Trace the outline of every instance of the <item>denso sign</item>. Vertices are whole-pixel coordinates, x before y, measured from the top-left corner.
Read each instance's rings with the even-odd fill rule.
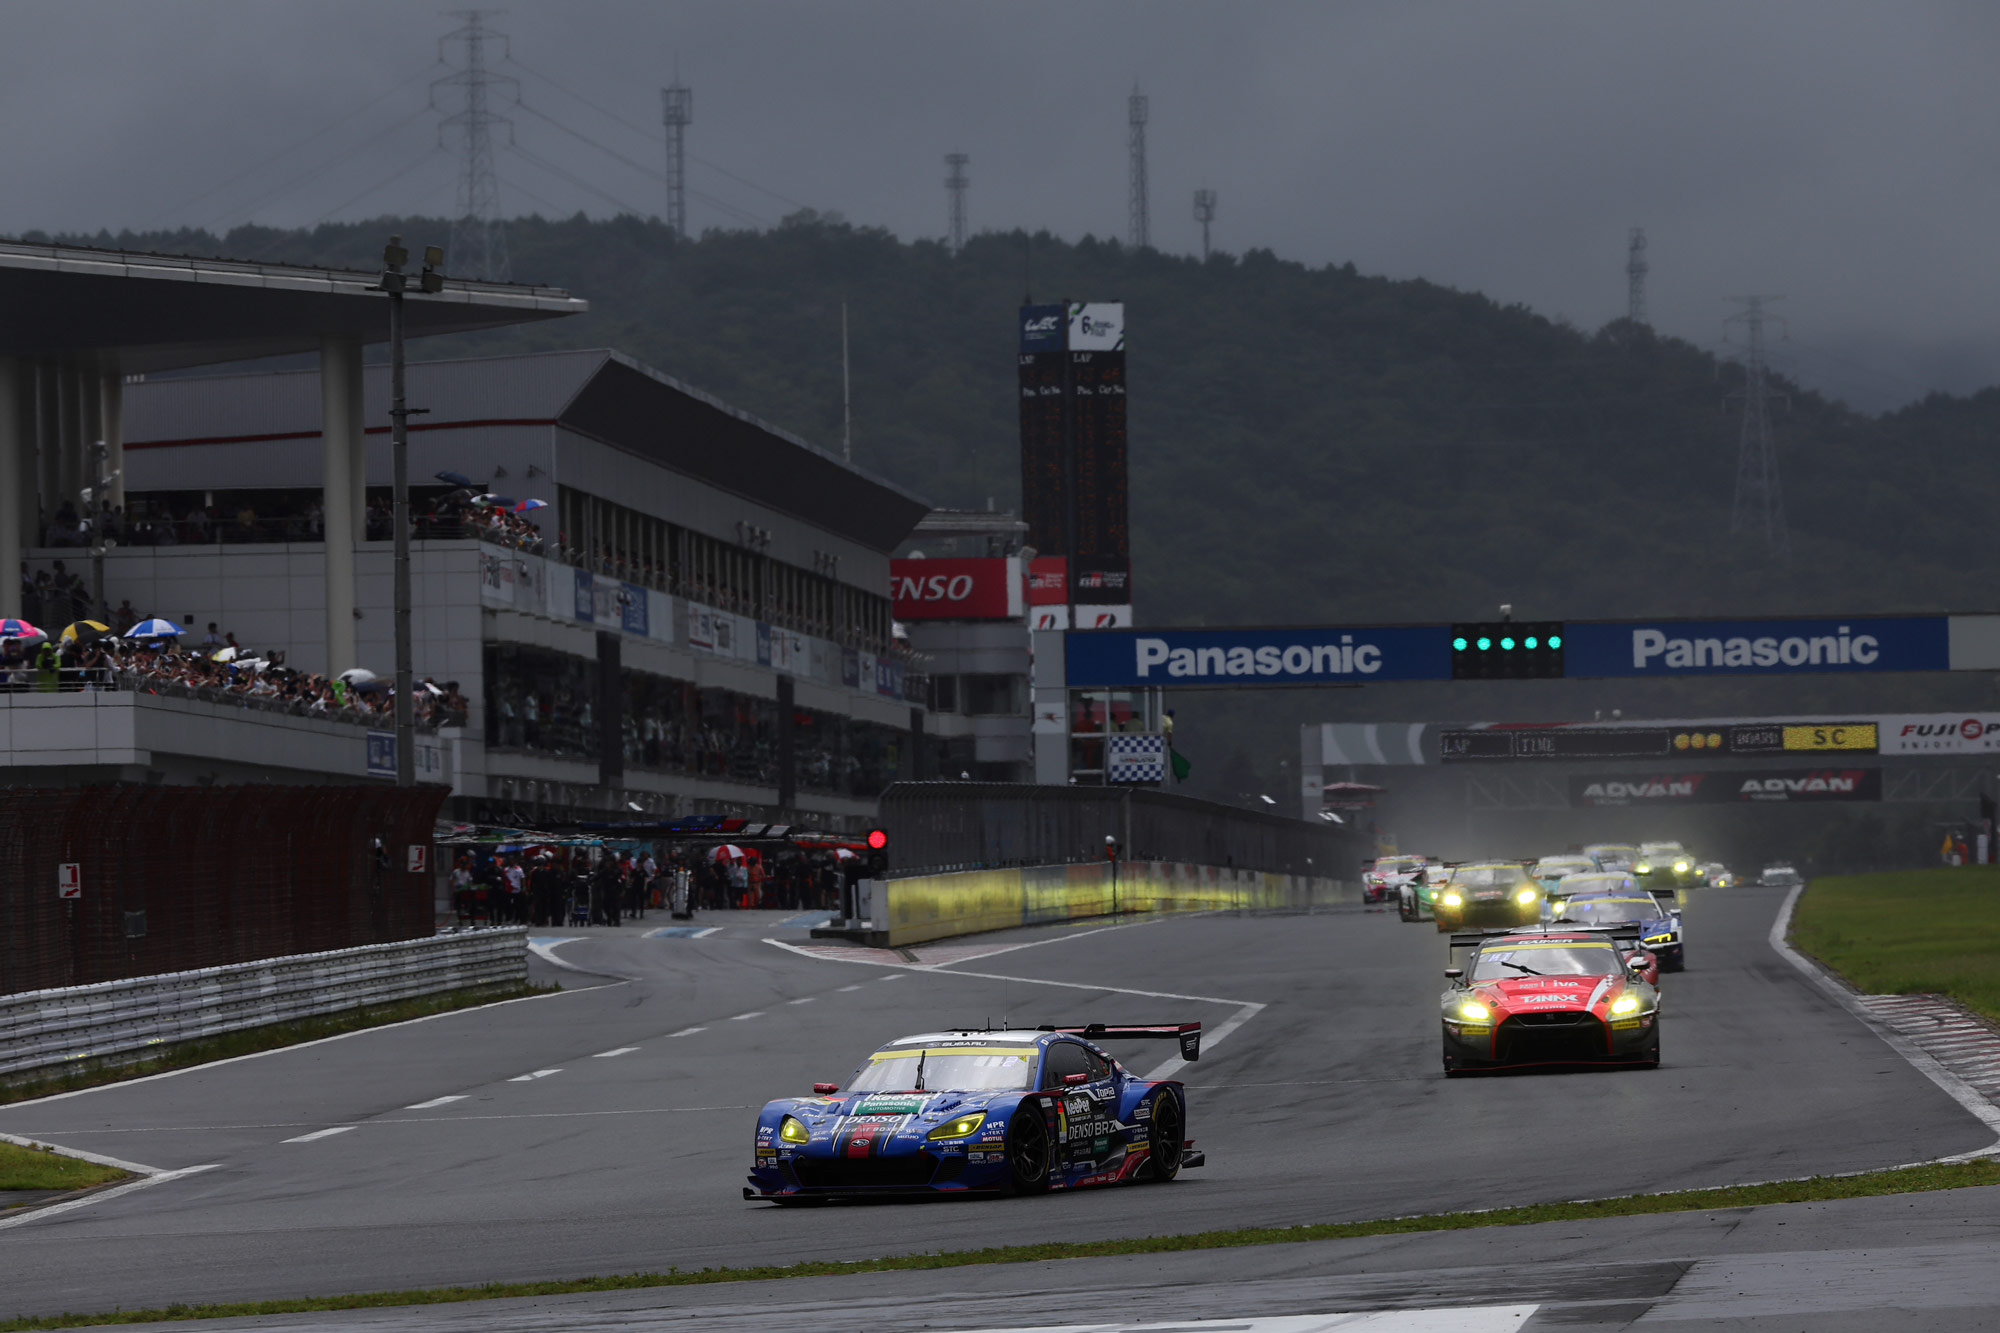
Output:
[[[891,560],[892,601],[896,620],[990,620],[1018,618],[1024,614],[1020,561],[1016,558],[916,558]]]

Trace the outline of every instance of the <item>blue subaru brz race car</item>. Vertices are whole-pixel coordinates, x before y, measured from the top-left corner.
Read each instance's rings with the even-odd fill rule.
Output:
[[[844,1088],[817,1083],[814,1096],[774,1100],[765,1106],[756,1125],[753,1165],[743,1197],[786,1204],[880,1194],[1030,1193],[1139,1180],[1169,1181],[1205,1160],[1186,1136],[1185,1092],[1181,1082],[1140,1080],[1096,1045],[1101,1041],[1153,1039],[1176,1040],[1185,1061],[1199,1057],[1200,1023],[1145,1026],[1095,1024],[1027,1030],[959,1030],[906,1037],[874,1052]]]

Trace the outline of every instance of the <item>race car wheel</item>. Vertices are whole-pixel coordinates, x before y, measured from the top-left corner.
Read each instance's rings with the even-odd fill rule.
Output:
[[[1417,920],[1412,898],[1400,894],[1398,902],[1398,910],[1400,919],[1405,922]]]
[[[1050,1183],[1051,1148],[1047,1127],[1039,1105],[1031,1104],[1020,1107],[1010,1121],[1006,1143],[1006,1158],[1009,1168],[1009,1182],[1015,1194],[1032,1194],[1046,1191]]]
[[[1178,1099],[1169,1092],[1162,1092],[1155,1100],[1148,1140],[1153,1179],[1163,1183],[1171,1181],[1178,1176],[1185,1147],[1183,1117]]]

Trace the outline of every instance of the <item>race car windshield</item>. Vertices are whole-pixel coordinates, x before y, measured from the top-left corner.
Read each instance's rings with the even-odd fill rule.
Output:
[[[1526,976],[1614,976],[1618,969],[1617,954],[1609,944],[1581,944],[1536,943],[1480,950],[1471,981],[1482,982],[1516,979]]]
[[[1561,891],[1566,894],[1577,894],[1595,891],[1602,892],[1636,891],[1636,885],[1632,878],[1623,874],[1609,874],[1593,873],[1565,877],[1561,884]]]
[[[1404,873],[1422,868],[1423,862],[1413,859],[1380,859],[1375,864],[1375,868],[1378,872],[1387,873]]]
[[[1581,858],[1564,858],[1536,863],[1531,872],[1536,879],[1558,878],[1583,870],[1594,869],[1594,864]]]
[[[1641,855],[1649,857],[1661,857],[1679,855],[1683,853],[1682,845],[1676,842],[1644,843],[1640,848]]]
[[[1524,873],[1518,866],[1482,866],[1460,868],[1453,873],[1452,882],[1457,885],[1473,889],[1510,886],[1523,881]]]
[[[1653,920],[1659,917],[1661,911],[1651,898],[1592,898],[1570,901],[1564,905],[1561,915],[1563,920],[1596,925],[1628,924]]]
[[[921,1088],[931,1091],[980,1091],[1027,1090],[1033,1086],[1038,1051],[1033,1047],[935,1048],[894,1048],[875,1053],[846,1087],[849,1092],[916,1090],[921,1061]]]

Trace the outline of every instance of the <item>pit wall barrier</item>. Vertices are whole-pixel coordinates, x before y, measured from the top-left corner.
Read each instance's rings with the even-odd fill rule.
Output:
[[[138,1059],[154,1046],[452,991],[521,985],[527,981],[526,927],[504,927],[94,984],[0,996],[0,1078],[92,1060]]]
[[[1133,912],[1311,908],[1361,902],[1359,885],[1337,880],[1167,862],[1124,862],[1114,870],[1109,863],[987,869],[871,881],[863,885],[864,922],[842,933],[880,947],[894,947],[1027,925]]]

